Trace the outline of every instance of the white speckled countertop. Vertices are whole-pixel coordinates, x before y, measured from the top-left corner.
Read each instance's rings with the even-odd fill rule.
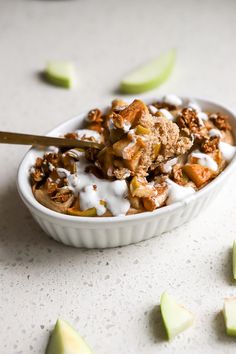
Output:
[[[88,341],[96,354],[205,353],[235,353],[235,340],[226,336],[221,313],[224,297],[236,295],[236,287],[231,278],[230,246],[236,237],[236,189],[233,177],[214,204],[210,206],[206,213],[184,226],[160,237],[132,246],[101,251],[93,250],[79,250],[63,246],[48,238],[35,223],[17,195],[15,184],[17,167],[27,147],[0,146],[1,160],[0,191],[0,354],[44,354],[49,333],[58,317],[66,319],[72,323]],[[99,103],[107,103],[116,96],[116,87],[123,74],[135,66],[173,46],[178,49],[178,60],[174,75],[157,93],[174,92],[183,95],[206,96],[236,109],[236,48],[235,44],[236,26],[235,16],[236,4],[234,0],[179,1],[163,0],[159,1],[71,0],[64,1],[16,0],[6,1],[0,0],[0,115],[1,129],[28,132],[43,133],[68,118]],[[196,314],[196,325],[170,343],[165,341],[158,307],[160,295],[166,289]],[[78,67],[81,85],[78,90],[70,91],[50,86],[41,81],[38,74],[47,60],[52,58],[73,60]]]

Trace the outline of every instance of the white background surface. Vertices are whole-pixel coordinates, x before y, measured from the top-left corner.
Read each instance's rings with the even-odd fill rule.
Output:
[[[88,341],[96,354],[205,353],[235,353],[235,340],[226,336],[221,313],[224,297],[236,295],[236,289],[231,278],[230,248],[236,233],[236,221],[235,206],[236,191],[233,178],[207,212],[188,224],[161,237],[129,247],[99,251],[95,250],[90,251],[68,248],[50,239],[39,229],[18,197],[15,185],[16,169],[27,147],[1,146],[0,151],[1,164],[0,187],[0,354],[17,354],[44,353],[49,333],[58,317],[66,319],[72,323]],[[107,103],[116,96],[117,85],[124,74],[139,64],[174,46],[178,52],[178,61],[172,78],[156,92],[161,93],[174,92],[179,94],[204,96],[219,101],[236,109],[235,83],[236,79],[236,22],[235,18],[236,2],[232,0],[222,1],[169,1],[149,1],[41,0],[0,0],[0,114],[1,130],[6,130],[43,133],[68,118],[88,108]],[[195,326],[184,333],[171,343],[166,342],[157,306],[161,295],[166,289],[196,314]],[[48,60],[54,59],[72,59],[78,67],[80,86],[78,90],[70,91],[50,86],[41,81],[38,74]]]

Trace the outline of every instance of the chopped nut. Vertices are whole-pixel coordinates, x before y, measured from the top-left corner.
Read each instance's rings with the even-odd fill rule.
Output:
[[[218,136],[213,136],[209,138],[204,138],[202,141],[200,148],[204,153],[211,153],[217,149],[218,149],[218,147],[220,139]]]
[[[41,168],[43,163],[43,159],[39,157],[36,159],[35,166],[37,168]]]
[[[50,195],[56,192],[58,188],[58,185],[53,181],[49,178],[48,178],[45,184],[45,189],[47,193],[48,194]]]
[[[218,114],[214,114],[210,115],[210,119],[218,129],[223,130],[232,130],[232,129],[228,121],[228,116],[226,115],[220,114],[222,113],[216,113]]]
[[[196,132],[200,130],[201,128],[201,124],[196,112],[193,109],[189,108],[184,108],[181,113],[177,116],[177,123],[180,128],[183,129],[187,128],[191,132]]]
[[[35,183],[35,182],[39,182],[43,180],[44,176],[45,176],[41,169],[37,168],[35,168],[33,172],[32,172],[30,176],[31,176],[32,181]]]
[[[72,196],[72,192],[68,189],[60,189],[60,191],[59,189],[55,195],[51,197],[51,199],[58,203],[64,203],[68,201],[71,197]]]
[[[47,162],[49,162],[56,167],[58,167],[61,161],[61,154],[55,153],[47,153],[46,155],[45,153],[45,158]]]
[[[101,123],[103,121],[102,116],[102,112],[98,109],[92,109],[94,110],[90,110],[88,114],[88,118],[87,116],[89,122]]]

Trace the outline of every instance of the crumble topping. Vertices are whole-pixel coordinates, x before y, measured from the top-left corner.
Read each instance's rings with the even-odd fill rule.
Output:
[[[181,200],[202,188],[220,173],[235,154],[234,139],[227,115],[215,112],[203,112],[199,104],[193,101],[183,102],[177,95],[167,95],[162,99],[148,105],[137,99],[129,104],[121,99],[114,100],[108,110],[103,112],[96,108],[89,111],[82,128],[64,135],[67,139],[77,139],[98,142],[105,144],[101,151],[92,148],[84,149],[56,149],[45,152],[44,157],[38,157],[29,171],[33,194],[38,201],[45,206],[58,212],[76,216],[110,216],[125,215],[154,210],[161,207]]]

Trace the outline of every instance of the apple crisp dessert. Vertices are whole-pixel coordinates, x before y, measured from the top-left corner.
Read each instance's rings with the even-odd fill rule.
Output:
[[[130,104],[122,100],[114,100],[109,108],[103,113],[97,108],[90,111],[85,120],[83,128],[66,134],[66,138],[85,140],[98,142],[103,144],[103,149],[76,149],[56,148],[51,152],[45,152],[43,156],[37,158],[30,171],[30,177],[33,193],[38,202],[46,207],[58,212],[76,216],[116,216],[133,214],[153,210],[181,200],[202,188],[219,174],[233,157],[235,152],[234,139],[228,117],[220,112],[204,112],[197,102],[190,101],[186,102],[174,95],[167,95],[162,100],[158,100],[149,105],[137,99]]]

